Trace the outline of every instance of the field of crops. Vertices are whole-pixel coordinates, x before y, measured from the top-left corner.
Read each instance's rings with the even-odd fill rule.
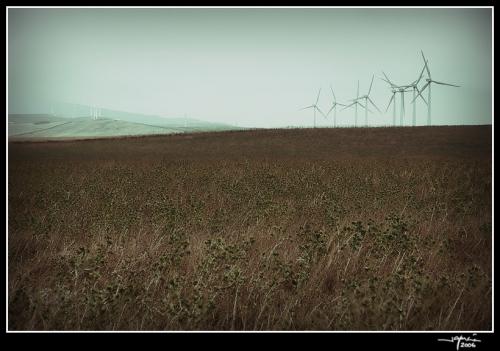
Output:
[[[8,143],[8,325],[11,330],[429,330],[491,330],[492,320],[492,177],[491,126],[446,127],[263,130],[64,142]]]

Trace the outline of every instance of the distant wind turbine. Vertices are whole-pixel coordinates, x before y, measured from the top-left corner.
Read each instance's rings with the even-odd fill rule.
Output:
[[[315,129],[316,127],[316,111],[318,111],[324,116],[325,116],[323,112],[321,110],[317,105],[318,104],[321,91],[321,88],[320,88],[318,93],[317,98],[315,103],[311,105],[300,109],[301,110],[309,109],[312,108],[314,112],[314,123],[313,125]]]
[[[368,125],[368,110],[369,112],[368,106],[368,102],[370,102],[379,112],[380,113],[381,112],[377,106],[374,103],[369,96],[370,93],[372,88],[374,76],[373,74],[370,86],[367,94],[357,98],[357,100],[359,100],[364,99],[366,108],[365,109],[365,127],[369,126]]]
[[[94,105],[92,105],[91,107],[90,105],[91,115],[92,120],[97,120],[100,115],[100,108],[98,108]]]
[[[359,97],[359,81],[358,79],[357,92],[356,98],[351,100],[352,101],[353,101],[352,103],[344,107],[342,110],[344,110],[352,106],[355,106],[355,128],[357,125],[358,107],[358,105],[364,108],[367,108],[367,105],[366,107],[364,106],[358,101]]]
[[[416,92],[418,92],[423,101],[427,104],[427,102],[420,93],[419,89],[418,88],[418,84],[422,78],[425,68],[425,64],[418,78],[407,86],[407,87],[412,88],[413,92],[413,99],[411,102],[413,105],[412,126],[416,126]]]
[[[326,113],[325,117],[329,117],[328,116],[333,109],[334,112],[334,127],[336,127],[337,123],[337,105],[343,106],[347,106],[344,104],[338,103],[332,87],[330,84],[330,89],[333,97],[332,106],[328,112]]]
[[[432,79],[428,63],[428,61],[425,57],[423,51],[421,50],[422,57],[424,61],[425,68],[427,72],[428,77],[426,79],[427,83],[424,86],[420,91],[418,95],[422,97],[422,94],[425,89],[428,88],[428,97],[427,101],[428,111],[427,125],[431,126],[431,83],[456,87],[460,87],[460,86],[452,84],[441,82],[436,81]],[[415,96],[414,101],[416,98]]]
[[[404,93],[409,92],[411,91],[407,85],[399,86],[390,81],[390,80],[385,73],[384,71],[383,74],[385,78],[380,78],[385,81],[390,85],[393,90],[395,90],[401,94],[401,99],[400,120],[400,126],[403,126],[404,122],[405,109],[404,104]]]

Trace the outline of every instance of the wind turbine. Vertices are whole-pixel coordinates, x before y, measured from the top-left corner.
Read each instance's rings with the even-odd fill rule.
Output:
[[[91,108],[91,116],[93,120],[97,120],[100,113],[100,108],[99,110],[96,106],[92,105]]]
[[[333,98],[332,106],[330,109],[326,114],[325,117],[329,117],[328,116],[333,109],[334,113],[334,127],[336,127],[337,117],[337,105],[343,106],[347,106],[344,104],[338,103],[336,100],[336,98],[332,87],[330,84],[330,88]]]
[[[376,106],[369,96],[370,92],[371,92],[374,76],[373,74],[370,86],[367,94],[363,96],[357,98],[357,100],[364,99],[366,108],[365,109],[365,127],[369,126],[368,125],[368,110],[369,112],[368,106],[368,102],[369,102],[380,112],[379,108]]]
[[[318,103],[321,91],[321,88],[320,88],[318,93],[317,98],[315,103],[309,106],[305,107],[299,110],[304,110],[306,109],[313,108],[314,114],[314,123],[313,125],[315,129],[316,127],[316,111],[318,111],[324,116],[325,116],[323,112],[321,110],[317,105],[317,103]]]
[[[428,100],[427,98],[428,113],[427,124],[431,126],[431,83],[456,87],[460,87],[460,86],[452,84],[441,82],[436,81],[432,79],[428,63],[428,61],[425,57],[423,51],[421,50],[422,57],[424,61],[425,68],[427,72],[428,77],[426,79],[427,83],[424,86],[420,91],[418,95],[418,96],[422,96],[423,91],[428,87]],[[414,101],[416,98],[415,96]]]
[[[407,85],[399,86],[391,82],[390,80],[385,73],[384,71],[383,73],[386,79],[382,78],[381,79],[385,81],[390,85],[393,90],[395,90],[401,94],[401,99],[400,120],[400,125],[403,126],[405,112],[404,103],[404,93],[411,91],[407,89],[410,87]]]
[[[367,105],[366,107],[364,106],[358,101],[359,97],[359,79],[358,81],[357,90],[357,94],[355,99],[350,100],[353,101],[352,103],[344,107],[342,110],[344,110],[352,106],[355,106],[355,127],[357,126],[358,106],[358,105],[364,108],[367,108]]]
[[[416,92],[418,92],[423,101],[427,104],[427,102],[420,93],[420,92],[418,88],[418,84],[422,78],[425,68],[425,64],[418,78],[414,81],[405,87],[411,87],[413,90],[413,98],[412,102],[413,106],[412,126],[416,126]]]

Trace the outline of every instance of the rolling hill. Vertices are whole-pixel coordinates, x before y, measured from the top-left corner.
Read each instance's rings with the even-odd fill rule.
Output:
[[[188,119],[168,119],[156,116],[150,116],[116,111],[106,110],[103,117],[93,120],[88,116],[82,117],[67,117],[42,114],[11,114],[8,118],[8,137],[15,140],[24,139],[80,138],[94,138],[139,135],[151,135],[207,131],[239,129],[231,126]]]

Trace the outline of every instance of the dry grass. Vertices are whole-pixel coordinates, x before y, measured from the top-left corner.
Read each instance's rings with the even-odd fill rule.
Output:
[[[231,330],[491,330],[491,126],[464,127],[286,130],[231,132],[105,140],[42,143],[9,143],[8,183],[8,321],[10,330]]]

